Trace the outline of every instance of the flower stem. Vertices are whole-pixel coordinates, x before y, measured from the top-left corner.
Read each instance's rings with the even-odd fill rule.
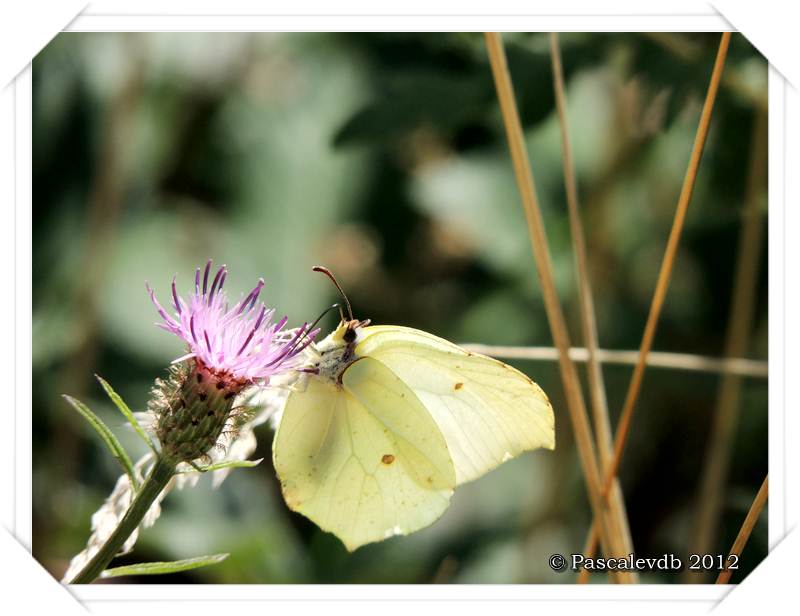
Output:
[[[99,577],[102,572],[117,554],[130,535],[136,530],[153,503],[176,472],[176,462],[161,456],[157,460],[152,470],[143,484],[125,515],[113,533],[98,552],[70,582],[71,584],[90,583]]]

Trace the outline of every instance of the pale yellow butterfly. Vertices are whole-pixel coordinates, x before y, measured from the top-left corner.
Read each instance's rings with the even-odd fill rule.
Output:
[[[375,326],[354,319],[344,292],[349,315],[334,332],[313,347],[314,359],[305,383],[290,393],[273,442],[273,460],[287,506],[314,521],[320,528],[336,535],[349,550],[396,535],[405,535],[430,525],[444,513],[455,487],[479,477],[522,452],[538,448],[555,448],[554,413],[545,392],[525,374],[495,359],[467,351],[447,341],[420,330],[397,326]],[[314,270],[324,272],[341,288],[327,269],[318,267]]]

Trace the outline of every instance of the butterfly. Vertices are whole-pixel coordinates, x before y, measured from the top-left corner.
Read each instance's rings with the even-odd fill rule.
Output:
[[[349,302],[330,271],[318,266],[313,269],[327,273],[343,294],[349,314],[328,337],[311,346],[314,360],[308,368],[304,384],[289,393],[273,442],[273,462],[287,506],[315,522],[320,528],[337,536],[349,551],[397,535],[406,535],[434,523],[445,511],[456,486],[475,479],[526,450],[555,447],[553,409],[545,392],[525,374],[495,359],[469,351],[424,331],[400,326],[376,326],[353,318]]]

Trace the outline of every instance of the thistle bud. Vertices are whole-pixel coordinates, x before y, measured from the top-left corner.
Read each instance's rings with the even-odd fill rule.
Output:
[[[227,375],[215,374],[199,361],[173,365],[169,379],[157,381],[151,398],[150,409],[156,419],[155,428],[163,454],[179,462],[189,462],[205,456],[218,441],[226,427],[231,428],[235,422],[233,417],[234,399],[246,384]]]

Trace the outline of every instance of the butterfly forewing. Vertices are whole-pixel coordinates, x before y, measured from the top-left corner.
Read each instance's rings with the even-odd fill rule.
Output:
[[[526,375],[497,360],[469,352],[447,341],[418,330],[392,326],[375,326],[362,329],[356,351],[357,356],[367,356],[378,360],[412,390],[427,410],[445,438],[449,453],[455,465],[457,484],[475,479],[507,460],[526,450],[554,447],[554,420],[552,408],[544,392]]]

